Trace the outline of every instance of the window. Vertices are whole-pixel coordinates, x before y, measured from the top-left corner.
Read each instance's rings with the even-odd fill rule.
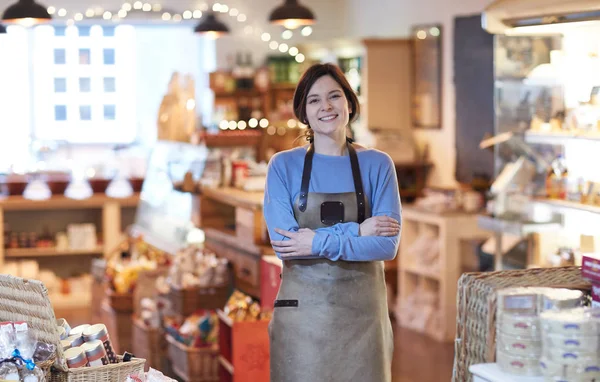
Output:
[[[131,51],[135,51],[134,40],[134,27],[125,25],[113,27],[93,26],[80,26],[54,27],[47,25],[37,26],[33,31],[36,46],[32,53],[33,57],[34,101],[35,108],[34,119],[34,138],[46,140],[67,140],[73,143],[130,143],[136,138],[135,93],[135,69]]]

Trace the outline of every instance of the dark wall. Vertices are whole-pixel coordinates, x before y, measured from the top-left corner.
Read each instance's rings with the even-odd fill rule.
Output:
[[[494,174],[493,154],[489,151],[479,149],[479,143],[486,134],[494,135],[494,75],[493,54],[494,42],[493,35],[489,34],[481,28],[481,15],[454,18],[454,78],[456,94],[456,178],[459,182],[470,183],[475,175],[483,175],[492,179]]]

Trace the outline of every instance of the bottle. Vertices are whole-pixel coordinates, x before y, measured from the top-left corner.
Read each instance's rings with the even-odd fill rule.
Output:
[[[252,60],[252,54],[251,52],[247,52],[246,56],[246,60],[244,69],[245,75],[244,75],[246,83],[245,84],[247,89],[252,89],[254,86],[254,77],[255,71]]]
[[[234,67],[232,71],[232,78],[233,76],[235,82],[236,88],[240,89],[243,88],[243,67],[242,56],[240,52],[239,51],[236,55],[236,61]]]

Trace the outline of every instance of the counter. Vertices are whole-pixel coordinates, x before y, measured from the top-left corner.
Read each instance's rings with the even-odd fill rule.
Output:
[[[260,291],[261,271],[260,261],[263,256],[274,256],[275,254],[270,245],[267,229],[263,217],[263,192],[250,192],[233,188],[203,188],[200,193],[200,207],[199,226],[204,230],[206,237],[206,247],[222,257],[226,258],[233,264],[235,287],[241,291],[260,300],[261,295]]]

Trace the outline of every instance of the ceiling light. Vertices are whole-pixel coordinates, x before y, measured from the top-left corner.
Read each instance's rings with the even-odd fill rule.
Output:
[[[214,13],[208,13],[200,22],[194,29],[195,33],[198,33],[206,36],[210,38],[217,38],[229,33],[229,28],[222,22],[217,19]]]
[[[274,9],[269,16],[269,20],[272,24],[281,25],[289,29],[294,29],[306,25],[311,25],[315,23],[315,19],[314,15],[310,9],[299,4],[297,0],[285,0],[284,4]]]
[[[3,14],[2,20],[8,23],[19,23],[25,25],[33,25],[39,23],[51,21],[51,17],[47,10],[47,8],[37,3],[33,0],[19,0],[18,2],[8,7]]]

